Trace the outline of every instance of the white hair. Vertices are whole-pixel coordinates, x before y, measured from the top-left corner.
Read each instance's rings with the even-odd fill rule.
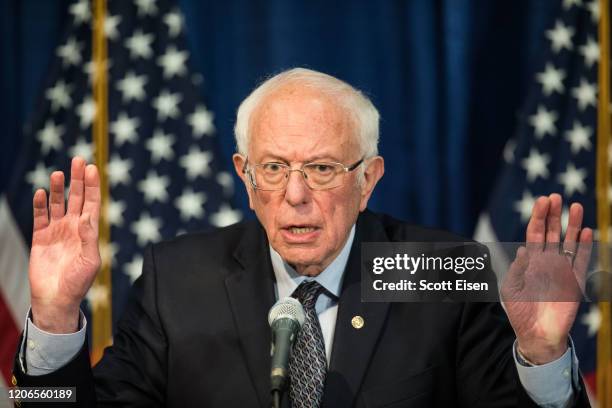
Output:
[[[273,91],[291,83],[295,83],[319,90],[325,94],[334,98],[345,109],[352,119],[362,156],[370,159],[378,154],[379,126],[379,113],[373,104],[364,94],[347,83],[327,74],[304,68],[294,68],[278,74],[268,79],[255,88],[251,93],[239,106],[234,130],[237,150],[240,154],[247,155],[250,133],[250,122],[253,111],[259,107],[265,97]]]

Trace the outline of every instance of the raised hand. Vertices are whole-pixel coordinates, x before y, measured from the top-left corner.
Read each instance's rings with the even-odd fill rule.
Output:
[[[64,191],[64,174],[58,170],[50,175],[50,194],[48,202],[46,193],[42,188],[36,191],[33,198],[34,212],[34,222],[32,244],[29,263],[29,274],[33,320],[36,326],[51,333],[69,333],[78,330],[79,305],[89,289],[99,268],[101,261],[98,245],[98,223],[100,212],[100,187],[98,171],[95,165],[87,165],[82,158],[76,157],[72,159],[70,189],[66,211]]]
[[[547,197],[541,197],[535,202],[526,234],[527,246],[520,248],[502,284],[501,295],[508,317],[517,337],[519,350],[524,357],[537,364],[543,364],[557,359],[566,351],[569,332],[575,319],[584,287],[584,282],[591,252],[593,233],[590,228],[582,228],[583,209],[580,204],[575,203],[570,207],[569,218],[564,241],[560,243],[561,233],[561,216],[562,200],[560,195],[552,194]]]

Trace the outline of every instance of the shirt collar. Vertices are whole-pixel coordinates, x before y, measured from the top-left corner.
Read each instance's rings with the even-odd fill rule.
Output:
[[[347,263],[355,233],[355,225],[353,225],[350,231],[347,241],[338,256],[320,274],[313,278],[300,275],[297,271],[281,258],[280,254],[269,245],[272,265],[276,279],[276,285],[278,300],[291,295],[301,282],[305,280],[315,280],[330,293],[339,298],[345,268]]]

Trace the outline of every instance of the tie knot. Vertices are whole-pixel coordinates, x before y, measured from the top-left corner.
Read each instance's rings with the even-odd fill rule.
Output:
[[[304,307],[308,309],[313,308],[316,302],[319,295],[324,289],[318,282],[314,281],[303,281],[296,289],[293,293],[291,297],[297,298]]]

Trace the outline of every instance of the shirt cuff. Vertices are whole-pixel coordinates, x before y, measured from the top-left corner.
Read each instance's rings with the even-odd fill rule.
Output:
[[[37,376],[48,374],[61,368],[73,359],[78,353],[85,342],[87,321],[83,313],[80,312],[80,328],[76,333],[62,334],[55,334],[44,331],[35,326],[32,321],[29,312],[26,320],[25,331],[20,349],[20,361],[25,361],[25,367],[21,366],[28,375]]]
[[[526,366],[521,364],[517,355],[517,342],[515,341],[513,348],[513,355],[517,369],[519,378],[522,385],[531,399],[537,404],[543,407],[558,408],[566,407],[572,399],[574,392],[574,388],[579,389],[579,381],[578,362],[573,344],[570,338],[570,343],[566,352],[558,359],[543,365]]]

